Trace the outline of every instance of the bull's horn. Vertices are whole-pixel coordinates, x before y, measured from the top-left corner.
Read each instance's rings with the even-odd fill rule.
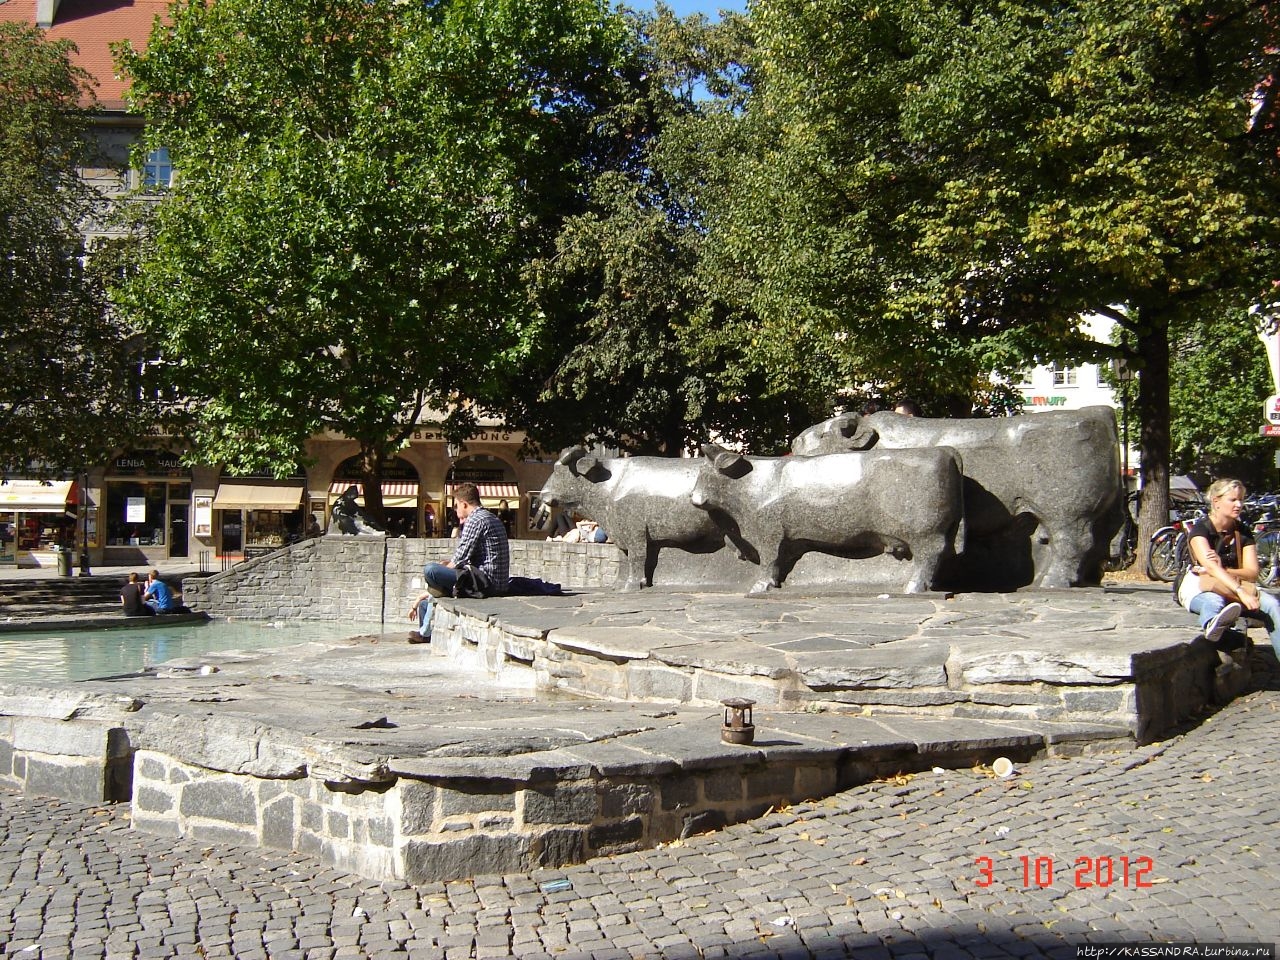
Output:
[[[575,469],[579,476],[584,476],[590,473],[599,466],[599,458],[595,456],[584,456],[577,461]]]
[[[563,465],[569,465],[586,454],[586,449],[580,446],[564,448],[556,462]]]

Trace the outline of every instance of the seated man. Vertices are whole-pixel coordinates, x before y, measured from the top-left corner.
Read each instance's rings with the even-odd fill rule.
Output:
[[[134,572],[129,574],[128,582],[123,587],[121,593],[121,601],[125,616],[147,616],[154,615],[154,611],[143,601],[144,589],[138,574]]]
[[[488,582],[486,592],[492,594],[506,593],[509,583],[509,545],[505,527],[497,516],[481,506],[478,488],[472,483],[462,483],[454,490],[454,500],[462,527],[459,542],[450,560],[445,563],[429,563],[424,568],[424,578],[427,589],[414,603],[409,612],[409,619],[418,621],[418,629],[410,634],[409,643],[429,642],[431,637],[432,599],[452,594],[458,579],[458,570],[464,566],[475,567]]]
[[[171,591],[167,584],[160,578],[158,570],[153,569],[149,572],[146,590],[143,596],[144,601],[156,614],[176,612],[177,608]]]

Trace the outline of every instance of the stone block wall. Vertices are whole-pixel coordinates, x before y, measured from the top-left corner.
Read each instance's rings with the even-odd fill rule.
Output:
[[[427,882],[564,865],[597,856],[635,850],[757,817],[770,807],[831,794],[855,769],[861,776],[878,774],[877,764],[838,763],[830,756],[765,763],[756,751],[746,750],[742,760],[686,770],[667,760],[616,776],[584,763],[569,764],[563,778],[483,778],[480,760],[475,772],[454,776],[401,776],[391,781],[365,784],[325,782],[313,776],[275,780],[207,769],[148,749],[136,755],[132,818],[134,826],[148,832],[209,842],[291,849],[314,856],[337,868],[372,878]]]
[[[134,701],[79,695],[65,691],[28,690],[0,689],[0,783],[28,795],[59,797],[86,803],[129,800],[131,792],[133,747],[123,717],[136,708]]]
[[[227,571],[207,578],[190,578],[183,582],[183,601],[190,609],[213,616],[258,619],[290,618],[401,623],[412,601],[422,593],[422,568],[427,562],[448,560],[457,541],[324,535],[239,564]],[[579,544],[550,541],[511,541],[512,575],[544,579],[570,589],[606,589],[617,585],[623,555],[611,544]]]
[[[449,560],[457,541],[324,535],[236,565],[231,570],[206,578],[191,578],[183,582],[183,601],[190,609],[214,616],[259,619],[296,618],[401,623],[412,601],[423,592],[422,569],[426,562]],[[624,578],[625,557],[615,545],[535,540],[511,541],[511,574],[557,583],[570,590],[615,589]],[[758,568],[724,549],[711,554],[693,554],[673,548],[661,549],[653,581],[662,585],[730,585],[744,589],[759,576]],[[897,589],[905,579],[906,563],[885,557],[854,561],[813,553],[801,558],[787,580],[793,584],[828,585],[833,583],[880,584]]]

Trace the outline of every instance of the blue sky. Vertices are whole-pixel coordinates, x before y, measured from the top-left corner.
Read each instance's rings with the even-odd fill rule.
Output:
[[[680,16],[686,16],[693,13],[703,13],[713,17],[722,9],[741,11],[746,10],[746,0],[666,0],[667,4]],[[652,7],[652,0],[629,0],[631,6],[638,8]]]

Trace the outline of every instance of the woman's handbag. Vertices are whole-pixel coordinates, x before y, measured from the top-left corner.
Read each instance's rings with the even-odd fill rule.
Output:
[[[1190,603],[1193,598],[1204,591],[1201,587],[1199,574],[1192,572],[1194,567],[1194,559],[1180,567],[1173,580],[1172,589],[1173,598],[1176,603],[1186,609],[1190,610]],[[1237,566],[1242,562],[1239,531],[1237,528],[1234,532],[1234,559]]]

